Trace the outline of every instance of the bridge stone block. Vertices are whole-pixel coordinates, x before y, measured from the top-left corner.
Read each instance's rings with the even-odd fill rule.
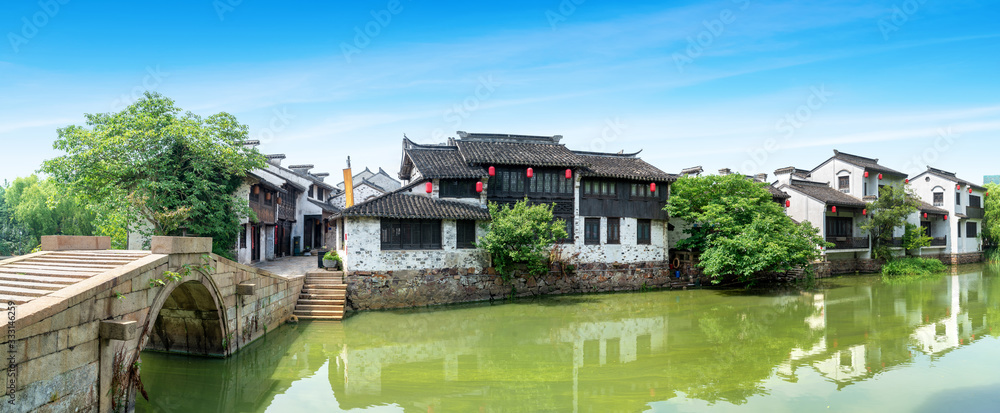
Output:
[[[249,296],[254,295],[256,289],[256,285],[252,283],[241,283],[236,286],[236,294],[243,296]]]
[[[86,250],[106,250],[110,249],[110,237],[104,236],[79,236],[57,235],[51,236],[41,236],[41,250],[46,251]]]
[[[100,337],[104,339],[125,341],[134,340],[137,336],[138,323],[134,321],[108,320],[102,320],[100,326]]]
[[[211,253],[212,249],[212,237],[177,237],[153,236],[151,242],[151,249],[153,254],[200,254]]]

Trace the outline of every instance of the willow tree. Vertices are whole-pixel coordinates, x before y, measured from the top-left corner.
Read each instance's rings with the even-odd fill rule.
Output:
[[[27,241],[32,248],[39,245],[41,237],[47,235],[93,235],[95,229],[93,224],[94,216],[73,192],[51,179],[41,179],[35,175],[15,179],[3,193],[4,202],[14,221],[26,231]]]
[[[59,129],[54,148],[66,154],[44,162],[43,171],[72,188],[96,214],[100,232],[112,236],[115,247],[124,247],[128,231],[138,232],[145,236],[156,234],[151,228],[167,228],[171,232],[163,235],[183,234],[212,237],[214,252],[230,257],[239,229],[240,216],[250,216],[249,206],[233,196],[249,170],[265,166],[264,157],[254,149],[246,146],[247,128],[228,113],[219,113],[206,118],[182,110],[171,100],[157,93],[146,92],[137,102],[116,113],[86,114],[86,127],[74,125]],[[176,220],[179,214],[185,216],[184,222],[177,225],[149,222],[150,217],[158,216]]]
[[[690,248],[702,251],[700,265],[714,283],[718,283],[728,276],[735,276],[739,281],[751,283],[766,272],[779,272],[804,267],[819,258],[820,247],[828,245],[818,234],[818,230],[809,223],[796,224],[773,199],[765,184],[736,174],[724,176],[684,177],[672,184],[670,201],[665,208],[671,216],[696,224],[695,228],[685,231],[690,236],[677,242],[677,248]]]

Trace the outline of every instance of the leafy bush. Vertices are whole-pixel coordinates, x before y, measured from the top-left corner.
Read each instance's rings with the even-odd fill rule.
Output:
[[[529,206],[526,199],[516,203],[512,206],[489,203],[489,210],[492,221],[486,226],[487,232],[477,243],[477,247],[489,253],[493,261],[493,265],[504,280],[508,280],[517,264],[525,264],[531,273],[537,275],[545,273],[548,268],[548,255],[551,247],[556,241],[568,237],[563,219],[554,219],[552,211],[554,204],[542,204]]]
[[[886,263],[882,269],[882,276],[884,280],[915,279],[928,278],[937,276],[946,271],[947,267],[940,260],[914,257],[893,260]]]
[[[341,258],[338,253],[334,250],[327,251],[323,258],[324,260],[335,261],[341,261]]]

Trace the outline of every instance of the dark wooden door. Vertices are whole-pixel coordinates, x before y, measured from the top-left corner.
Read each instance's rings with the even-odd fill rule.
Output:
[[[255,262],[260,260],[260,251],[261,245],[260,241],[261,229],[260,225],[256,224],[252,226],[251,235],[251,260]]]

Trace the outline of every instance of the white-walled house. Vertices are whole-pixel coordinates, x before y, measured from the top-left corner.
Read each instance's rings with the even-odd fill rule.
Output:
[[[984,215],[986,188],[957,177],[955,173],[929,167],[926,171],[911,179],[910,184],[918,196],[926,203],[944,212],[944,216],[924,218],[924,222],[933,224],[931,237],[946,237],[945,249],[939,253],[950,255],[953,262],[965,262],[980,259],[982,250],[981,232]],[[925,255],[938,253],[937,251],[921,251]]]
[[[404,138],[400,177],[407,184],[401,188],[345,209],[339,218],[343,225],[347,245],[339,245],[348,271],[391,271],[413,269],[473,268],[479,270],[489,265],[489,257],[472,245],[484,233],[480,225],[490,220],[486,203],[510,204],[526,198],[533,203],[554,204],[554,217],[565,220],[570,236],[559,243],[564,257],[574,256],[577,262],[633,263],[667,260],[667,216],[663,210],[669,187],[675,176],[656,169],[633,154],[616,154],[573,151],[558,142],[562,137],[459,133],[460,138],[436,145],[421,145]]]

